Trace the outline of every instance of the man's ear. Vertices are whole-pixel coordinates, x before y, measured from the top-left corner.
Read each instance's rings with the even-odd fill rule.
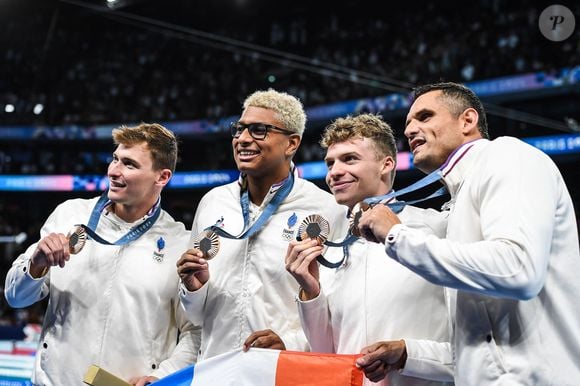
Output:
[[[461,118],[463,123],[462,131],[464,135],[469,137],[475,134],[479,133],[478,125],[479,123],[479,115],[477,111],[473,108],[467,108],[462,114]]]
[[[170,180],[172,176],[172,173],[170,169],[162,169],[159,173],[158,177],[156,181],[156,185],[164,186],[167,185]]]
[[[299,135],[293,135],[295,134],[288,136],[288,145],[286,151],[286,155],[292,158],[295,154],[299,147],[302,139]]]
[[[384,180],[390,183],[391,179],[391,175],[395,172],[396,164],[395,160],[392,156],[386,155],[382,160],[382,166],[381,174],[386,179]]]

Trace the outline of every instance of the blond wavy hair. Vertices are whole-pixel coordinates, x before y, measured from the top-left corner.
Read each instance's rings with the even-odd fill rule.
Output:
[[[397,151],[395,138],[390,125],[386,123],[380,115],[375,114],[366,113],[355,116],[349,116],[342,118],[338,118],[326,127],[319,144],[325,149],[334,144],[344,142],[348,140],[361,138],[367,138],[371,140],[374,146],[375,154],[378,160],[390,155],[396,164]],[[394,180],[395,174],[393,171],[392,180]]]
[[[256,91],[247,97],[243,104],[244,111],[249,107],[259,107],[275,111],[279,120],[284,124],[283,128],[298,134],[302,136],[305,129],[306,121],[306,115],[302,104],[299,99],[287,93],[277,91],[273,89],[269,89],[266,91]]]

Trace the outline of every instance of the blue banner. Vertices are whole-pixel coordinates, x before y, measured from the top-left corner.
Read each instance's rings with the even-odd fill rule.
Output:
[[[155,382],[150,385],[158,386],[190,386],[193,379],[194,373],[194,365],[189,365],[191,366],[186,367]]]
[[[0,191],[92,191],[101,192],[108,188],[108,177],[100,175],[1,175],[0,180]],[[187,189],[208,188],[225,184],[237,180],[239,175],[238,171],[234,169],[206,171],[176,172],[168,185],[168,189]],[[571,134],[567,135],[560,135],[526,138],[521,139],[549,155],[556,155],[580,153],[580,134]],[[308,180],[325,179],[327,167],[324,161],[316,161],[297,165],[300,176]],[[397,156],[397,171],[404,171],[413,169],[412,154],[408,152],[399,152]]]

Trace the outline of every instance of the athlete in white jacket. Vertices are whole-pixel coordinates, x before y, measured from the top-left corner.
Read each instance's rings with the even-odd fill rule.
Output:
[[[185,317],[178,303],[178,279],[174,264],[188,241],[188,233],[183,226],[160,208],[160,192],[170,179],[176,163],[177,143],[172,133],[158,124],[142,124],[136,127],[115,129],[113,134],[117,147],[108,170],[110,189],[101,198],[68,200],[57,207],[42,227],[40,241],[32,245],[15,261],[6,278],[5,294],[9,304],[15,307],[26,307],[48,296],[49,300],[36,359],[33,384],[48,386],[84,386],[83,377],[90,365],[95,364],[116,375],[139,386],[165,376],[194,362],[200,333]],[[113,242],[131,234],[130,240],[122,245],[105,245],[89,239],[78,254],[70,254],[66,233],[77,224],[88,224],[92,214],[97,223],[93,230],[103,239]]]
[[[256,92],[246,99],[240,121],[232,125],[232,143],[235,161],[242,174],[239,181],[213,189],[204,196],[197,209],[192,230],[193,237],[216,223],[231,235],[237,235],[256,224],[257,232],[248,237],[237,239],[219,238],[219,251],[211,261],[197,247],[186,251],[178,263],[178,271],[182,279],[181,301],[190,319],[197,325],[202,325],[202,343],[199,359],[204,359],[242,347],[246,350],[253,347],[307,351],[308,345],[301,328],[294,300],[298,285],[285,270],[284,257],[289,241],[295,239],[302,221],[312,214],[319,214],[334,224],[331,231],[333,237],[339,237],[346,229],[345,208],[338,205],[329,193],[296,176],[290,163],[300,143],[306,119],[301,103],[295,98],[285,93],[270,90]]]
[[[580,267],[579,245],[576,220],[570,196],[556,165],[542,152],[514,138],[504,137],[489,142],[483,109],[475,94],[461,85],[446,83],[426,86],[417,90],[415,100],[407,117],[406,134],[413,152],[415,165],[427,173],[440,169],[443,180],[451,194],[449,221],[446,238],[440,239],[400,224],[396,216],[386,208],[376,208],[365,213],[360,222],[360,229],[368,238],[384,242],[388,256],[435,283],[458,290],[452,309],[455,322],[456,383],[462,385],[578,385],[580,378],[580,282],[577,277]]]
[[[322,251],[322,247],[315,241],[292,242],[286,257],[287,267],[303,288],[298,298],[301,321],[313,351],[347,354],[359,353],[388,354],[389,358],[386,362],[374,362],[362,367],[368,377],[365,384],[398,385],[437,385],[453,381],[452,361],[448,330],[449,326],[443,289],[436,286],[387,258],[381,245],[360,238],[348,248],[349,256],[336,270],[317,265],[316,258]],[[395,141],[390,127],[376,115],[363,114],[355,117],[339,118],[325,130],[322,143],[328,149],[325,160],[328,166],[327,182],[338,202],[352,208],[365,198],[384,195],[391,191],[395,168]],[[446,217],[437,211],[406,206],[400,215],[409,226],[417,227],[430,234],[445,235]],[[330,248],[324,255],[329,261],[338,261],[343,253],[342,248]]]

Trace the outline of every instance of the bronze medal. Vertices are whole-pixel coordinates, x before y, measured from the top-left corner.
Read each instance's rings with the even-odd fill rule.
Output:
[[[220,246],[219,237],[216,233],[210,230],[206,230],[198,234],[194,239],[193,248],[198,249],[203,253],[205,259],[209,260],[216,256],[219,251]]]
[[[350,233],[357,237],[361,237],[360,231],[358,227],[360,218],[364,212],[371,208],[371,206],[363,201],[361,201],[354,206],[349,216],[350,229]]]
[[[76,226],[70,231],[67,236],[69,247],[69,254],[78,254],[83,248],[85,244],[87,239],[87,235],[85,229],[81,226]]]
[[[303,220],[298,229],[298,233],[302,241],[308,238],[313,239],[317,239],[321,246],[325,242],[329,236],[330,230],[330,226],[327,220],[319,215],[310,215]]]

